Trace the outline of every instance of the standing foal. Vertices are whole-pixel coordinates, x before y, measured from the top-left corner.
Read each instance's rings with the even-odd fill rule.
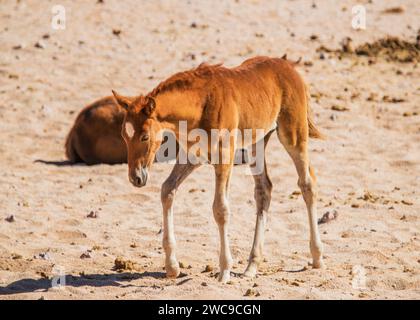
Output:
[[[244,62],[239,66],[231,69],[218,65],[203,64],[192,70],[175,74],[160,84],[147,95],[134,98],[123,97],[113,92],[118,103],[127,110],[122,130],[122,135],[127,145],[128,153],[129,181],[138,188],[145,185],[148,177],[148,170],[161,143],[160,132],[164,130],[172,130],[185,151],[193,144],[180,135],[180,121],[186,121],[188,133],[195,129],[201,129],[209,134],[214,129],[243,132],[248,129],[265,131],[264,150],[274,127],[279,139],[293,160],[299,177],[298,183],[307,207],[310,229],[310,249],[312,256],[314,269],[323,267],[321,242],[317,225],[316,202],[316,181],[314,172],[309,164],[307,145],[309,137],[320,138],[321,135],[310,118],[305,84],[295,69],[295,64],[284,58],[255,57]],[[237,146],[235,139],[229,139],[233,142],[226,151],[219,141],[209,147],[228,154],[228,162],[212,163],[215,171],[215,195],[213,205],[213,214],[219,228],[220,238],[220,266],[219,281],[225,282],[229,280],[232,261],[229,245],[228,232],[229,213],[228,196],[229,183],[233,162],[233,154]],[[201,164],[188,162],[184,164],[177,163],[162,187],[161,194],[163,210],[163,245],[166,255],[165,265],[168,277],[177,277],[180,271],[175,252],[175,239],[173,227],[173,202],[177,187]],[[266,216],[270,205],[272,185],[267,173],[266,165],[264,160],[262,172],[254,173],[257,216],[254,241],[245,275],[254,277],[262,257]],[[253,133],[250,144],[257,144],[257,136]]]

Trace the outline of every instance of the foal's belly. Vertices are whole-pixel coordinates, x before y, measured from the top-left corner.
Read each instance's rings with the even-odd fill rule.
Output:
[[[236,149],[247,148],[251,145],[256,143],[262,139],[271,131],[277,129],[277,121],[273,121],[268,125],[264,124],[259,127],[253,128],[252,129],[248,128],[239,129],[236,135],[236,146],[235,144]]]

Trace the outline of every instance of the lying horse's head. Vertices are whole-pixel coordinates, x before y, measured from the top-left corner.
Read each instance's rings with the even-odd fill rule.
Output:
[[[162,128],[156,118],[155,109],[156,106],[154,98],[147,96],[141,96],[133,98],[121,96],[113,91],[114,96],[119,105],[127,111],[122,127],[122,136],[126,143],[128,154],[128,174],[130,182],[137,187],[141,187],[146,184],[148,176],[148,170],[153,162],[157,151],[162,141],[160,134]]]

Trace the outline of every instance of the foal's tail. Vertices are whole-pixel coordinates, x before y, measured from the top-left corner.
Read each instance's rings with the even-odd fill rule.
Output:
[[[309,137],[312,138],[325,140],[326,139],[325,135],[322,134],[316,126],[314,122],[313,117],[312,110],[309,104],[309,94],[308,87],[305,85],[306,98],[307,102],[307,119],[309,131]]]
[[[310,98],[309,94],[309,90],[306,84],[304,84],[304,89],[306,97],[307,111],[307,120],[309,131],[309,137],[312,138],[325,140],[326,138],[319,130],[316,126],[313,120],[312,110],[311,109],[309,103]],[[287,53],[280,58],[289,62],[293,65],[293,67],[297,66],[301,61],[301,57],[296,61],[294,62],[287,60]]]
[[[66,156],[70,162],[74,163],[82,161],[81,160],[75,149],[74,142],[75,144],[75,125],[74,125],[67,136],[65,144],[65,150]]]
[[[323,135],[315,125],[312,117],[311,110],[308,103],[308,113],[307,118],[309,130],[309,137],[312,138],[325,140],[326,139],[325,135]]]

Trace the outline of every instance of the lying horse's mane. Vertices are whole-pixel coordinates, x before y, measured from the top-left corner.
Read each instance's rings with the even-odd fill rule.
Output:
[[[194,79],[199,78],[206,78],[213,74],[218,70],[222,69],[222,63],[211,65],[207,63],[203,62],[197,67],[193,69],[182,72],[177,73],[165,80],[160,83],[154,90],[147,95],[155,98],[159,94],[167,92],[176,89],[186,89],[192,86]]]

